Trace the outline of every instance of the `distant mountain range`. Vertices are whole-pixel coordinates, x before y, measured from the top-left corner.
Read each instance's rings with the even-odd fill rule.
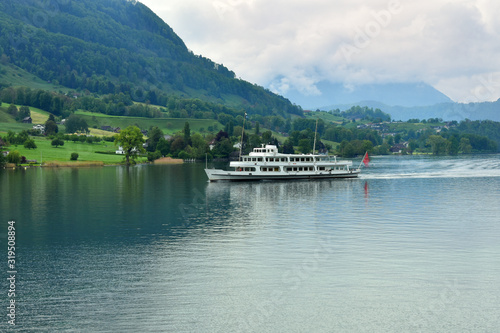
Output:
[[[455,120],[459,121],[467,119],[472,120],[487,120],[500,121],[500,100],[493,102],[471,103],[467,104],[451,102],[447,103],[442,103],[426,106],[415,106],[411,107],[395,106],[390,106],[379,102],[371,101],[363,101],[356,103],[332,105],[320,108],[318,109],[328,111],[338,109],[342,111],[357,105],[362,106],[367,106],[375,109],[377,108],[391,115],[392,119],[405,121],[411,119],[419,119],[440,118],[448,121]]]
[[[367,106],[371,108],[377,108],[391,115],[392,119],[397,120],[440,118],[447,120],[489,120],[500,121],[500,101],[464,104],[454,102],[448,97],[428,84],[422,83],[395,83],[349,86],[339,83],[332,83],[324,81],[316,85],[319,95],[305,95],[294,89],[288,90],[284,95],[293,102],[300,105],[306,110],[323,110],[328,111],[338,109],[342,111],[349,109],[353,106]]]
[[[372,84],[353,86],[346,85],[342,83],[334,83],[322,81],[315,85],[320,94],[314,95],[306,95],[293,88],[283,95],[305,109],[321,109],[331,105],[340,105],[357,103],[361,101],[376,101],[386,105],[410,107],[417,106],[425,106],[443,103],[452,102],[452,100],[442,93],[430,86],[424,83],[398,83]]]

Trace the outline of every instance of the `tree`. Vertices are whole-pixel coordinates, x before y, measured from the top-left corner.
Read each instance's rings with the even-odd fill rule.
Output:
[[[146,151],[143,147],[144,140],[143,135],[140,129],[136,126],[128,126],[119,133],[115,140],[115,145],[120,145],[125,153],[126,164],[130,166],[130,159],[134,160],[137,158],[137,154]]]
[[[205,157],[205,153],[208,151],[208,147],[207,143],[200,133],[196,133],[192,135],[191,140],[192,142],[191,157],[195,158],[200,159]]]
[[[459,142],[456,136],[452,135],[448,140],[449,141],[448,150],[448,154],[453,155],[457,155],[459,151]]]
[[[36,149],[37,147],[37,146],[33,139],[30,138],[28,139],[24,142],[24,147],[28,149]]]
[[[184,137],[184,141],[186,145],[190,145],[191,141],[191,133],[190,129],[189,122],[185,122],[183,133]]]
[[[299,142],[299,150],[304,154],[308,154],[311,152],[312,148],[312,144],[310,139],[306,138],[307,139],[300,139]]]
[[[3,167],[6,162],[6,159],[3,153],[3,148],[6,144],[2,139],[0,136],[0,167]],[[1,104],[1,100],[0,102]]]
[[[392,135],[388,135],[386,138],[386,142],[390,145],[393,145],[395,140],[394,141],[394,137]]]
[[[16,150],[14,151],[10,151],[8,155],[7,156],[7,161],[8,163],[12,163],[16,165],[20,163],[21,159],[21,157],[20,153]]]
[[[5,164],[7,160],[3,154],[1,148],[0,151],[0,167],[3,167]]]
[[[467,154],[471,153],[472,149],[472,146],[469,139],[465,137],[462,137],[460,140],[459,146],[459,150],[463,152],[461,153]]]
[[[400,143],[401,139],[401,133],[400,135],[399,133],[395,135],[394,138],[394,143],[396,144]]]
[[[159,129],[156,125],[149,130],[147,144],[148,144],[147,151],[152,152],[156,151],[157,150],[157,146],[160,140],[164,135],[161,129]]]
[[[66,129],[66,133],[74,133],[79,131],[88,133],[89,132],[87,123],[84,119],[78,116],[73,114],[66,120],[65,125]]]
[[[54,135],[58,133],[58,127],[56,123],[52,120],[47,120],[45,124],[45,134],[49,136],[52,135]]]
[[[17,118],[18,113],[18,109],[17,108],[14,104],[10,104],[7,110],[8,113],[12,116],[16,118]]]
[[[253,134],[249,136],[248,143],[247,147],[251,150],[253,148],[260,147],[261,145],[261,138],[260,136],[256,134]]]
[[[19,109],[18,114],[17,112],[16,120],[21,121],[26,118],[31,116],[31,113],[29,107],[25,106],[21,106]]]
[[[418,148],[418,144],[416,140],[414,139],[410,139],[408,143],[408,150],[410,153],[410,154],[412,153]]]
[[[234,130],[234,125],[232,120],[230,120],[225,126],[225,132],[227,132],[229,136],[233,136]]]
[[[64,145],[64,141],[63,140],[59,138],[56,138],[52,140],[51,145],[56,147],[54,148],[57,148],[58,146],[62,146]]]
[[[441,136],[437,135],[431,135],[427,140],[427,144],[431,145],[432,153],[435,155],[442,155],[446,153],[448,144],[448,140],[447,140]]]
[[[286,139],[283,146],[283,153],[286,154],[294,154],[294,148],[292,143],[290,139]]]
[[[262,137],[262,143],[267,144],[269,144],[271,141],[272,136],[272,132],[270,131],[265,131],[267,132],[263,132]]]
[[[227,138],[223,138],[223,139],[216,143],[215,148],[214,146],[213,152],[214,156],[218,157],[219,158],[227,158],[232,152],[234,150],[233,145],[229,139]]]
[[[186,146],[185,142],[182,136],[177,136],[171,143],[170,148],[170,152],[175,156],[177,156]]]
[[[354,157],[356,154],[356,150],[353,143],[349,142],[343,147],[342,154],[345,157]]]
[[[170,152],[170,141],[168,141],[163,137],[161,137],[156,147],[156,150],[160,152],[162,156],[165,156],[169,154]]]
[[[77,161],[76,160],[78,159],[79,155],[78,153],[75,152],[71,153],[70,161],[71,160]]]

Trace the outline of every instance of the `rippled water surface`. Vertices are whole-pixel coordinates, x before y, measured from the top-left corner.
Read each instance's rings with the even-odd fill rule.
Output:
[[[17,330],[28,332],[355,332],[496,332],[500,330],[500,155],[482,155],[462,157],[374,157],[359,179],[280,182],[208,183],[201,164],[73,169],[31,169],[0,172],[1,242],[6,244],[7,220],[16,220],[17,264]],[[0,331],[8,329],[5,316]],[[2,304],[7,304],[5,283]]]

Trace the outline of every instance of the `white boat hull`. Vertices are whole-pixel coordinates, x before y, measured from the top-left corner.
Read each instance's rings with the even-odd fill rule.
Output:
[[[274,180],[315,179],[338,178],[355,178],[359,175],[360,171],[357,169],[346,171],[322,171],[300,172],[275,172],[271,173],[267,172],[256,172],[234,171],[229,171],[218,169],[204,169],[208,177],[209,181],[239,181],[262,180]]]

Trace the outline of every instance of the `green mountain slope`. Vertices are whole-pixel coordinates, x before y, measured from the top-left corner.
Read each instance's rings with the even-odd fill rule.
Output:
[[[168,25],[144,5],[138,2],[122,0],[108,0],[50,1],[24,0],[18,1],[0,0],[0,63],[5,66],[17,67],[53,85],[100,94],[126,93],[135,101],[156,104],[160,96],[173,94],[185,98],[196,98],[232,107],[243,108],[257,114],[301,114],[301,109],[282,97],[263,88],[235,78],[235,74],[227,68],[204,57],[194,55]],[[13,84],[5,76],[0,76],[0,84]]]

